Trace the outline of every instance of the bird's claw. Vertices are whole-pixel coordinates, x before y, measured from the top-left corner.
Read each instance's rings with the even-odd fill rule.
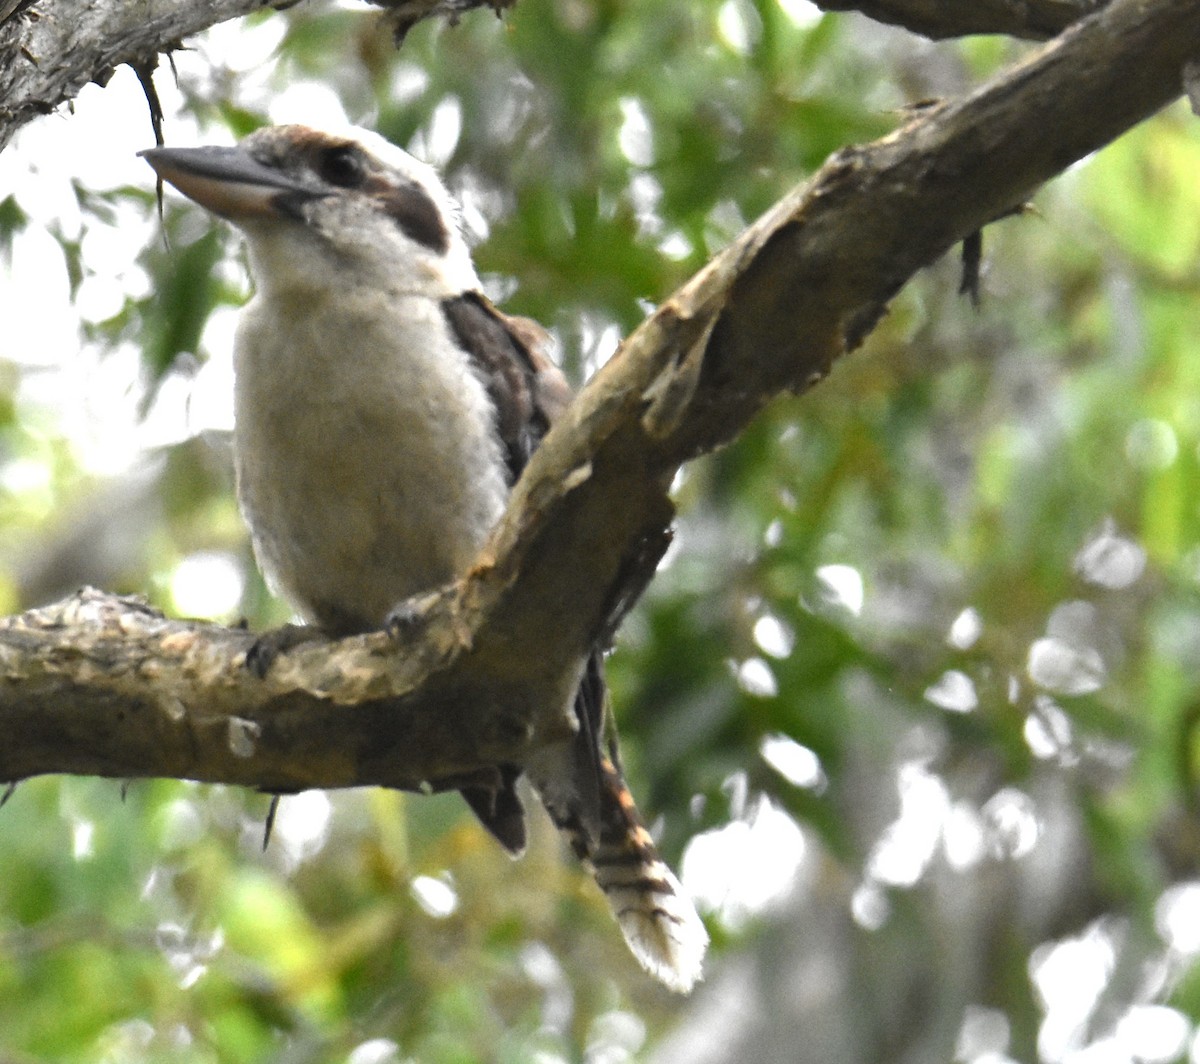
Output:
[[[261,679],[266,676],[276,658],[302,644],[321,638],[321,631],[310,626],[287,624],[263,634],[247,650],[245,662],[246,667]]]

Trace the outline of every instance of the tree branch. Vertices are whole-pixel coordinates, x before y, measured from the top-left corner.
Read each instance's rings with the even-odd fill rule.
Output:
[[[117,66],[126,63],[152,68],[159,54],[179,47],[182,39],[215,24],[271,5],[270,0],[142,0],[138,3],[79,3],[68,0],[47,0],[0,22],[0,151],[6,146],[16,130],[36,116],[50,113],[62,103],[75,97],[88,82],[105,84]]]
[[[415,603],[415,623],[392,641],[385,633],[305,646],[282,657],[261,682],[240,664],[252,638],[247,632],[168,621],[135,605],[90,594],[0,624],[0,781],[43,772],[181,776],[283,789],[373,783],[413,787],[423,780],[446,781],[522,755],[566,728],[564,709],[588,649],[611,628],[654,571],[672,514],[667,488],[679,463],[730,440],[773,395],[810,388],[866,336],[904,282],[963,238],[1027,198],[1039,185],[1180,95],[1183,63],[1200,52],[1200,4],[1163,0],[1117,0],[968,97],[930,109],[878,143],[837,152],[812,179],[782,200],[652,315],[585,389],[533,457],[491,542],[463,581]]]
[[[278,659],[264,680],[245,667],[245,655],[256,637],[244,629],[170,620],[137,601],[86,589],[55,605],[0,621],[0,753],[0,780],[15,780],[50,771],[128,778],[162,776],[234,783],[281,791],[366,784],[418,789],[433,779],[444,786],[474,776],[525,746],[533,726],[549,735],[568,727],[560,708],[539,719],[524,700],[515,709],[502,678],[482,674],[476,661],[442,675],[463,649],[454,595],[429,595],[416,622],[394,641],[385,632],[299,648]],[[566,696],[539,699],[541,706],[562,707]]]
[[[159,54],[180,48],[183,39],[227,20],[265,8],[290,6],[298,0],[141,0],[137,3],[118,1],[82,3],[70,0],[0,0],[0,151],[7,145],[18,128],[39,115],[49,114],[92,81],[104,85],[118,65],[129,64],[139,71],[153,70]],[[517,0],[365,0],[388,10],[387,17],[399,41],[417,21],[439,15],[453,21],[470,8],[488,6],[498,14]]]
[[[940,39],[976,34],[1000,34],[1035,40],[1044,40],[1056,35],[1078,20],[1103,8],[1110,0],[934,0],[814,0],[817,6],[828,11],[857,11],[879,22],[897,25],[931,38]]]

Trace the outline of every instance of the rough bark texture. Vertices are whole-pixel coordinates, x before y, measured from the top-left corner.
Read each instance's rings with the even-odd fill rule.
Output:
[[[246,784],[279,791],[371,783],[416,790],[434,780],[450,786],[526,743],[535,724],[550,730],[564,726],[559,720],[541,721],[505,697],[505,687],[460,669],[443,688],[438,673],[461,652],[452,596],[433,596],[425,605],[425,621],[411,625],[395,643],[385,633],[345,640],[330,649],[320,642],[279,657],[264,680],[245,666],[245,656],[256,636],[245,630],[168,619],[138,601],[86,589],[62,602],[0,622],[0,780],[13,780],[52,771],[126,778],[165,776]],[[488,684],[488,697],[472,697],[475,682]]]
[[[271,5],[265,0],[141,0],[137,3],[106,0],[71,2],[58,1],[35,4],[0,22],[0,151],[21,125],[73,98],[90,81],[104,85],[117,66],[125,63],[152,69],[159,53],[177,48],[182,38],[225,20]]]
[[[165,620],[134,603],[90,593],[0,624],[0,782],[46,772],[180,776],[282,789],[376,783],[408,787],[430,779],[441,785],[521,754],[566,727],[563,710],[587,649],[613,625],[654,571],[673,511],[666,491],[678,463],[730,440],[773,395],[809,388],[866,335],[909,276],[1024,199],[1044,182],[1180,95],[1184,62],[1200,54],[1200,3],[1171,0],[1116,0],[970,96],[929,109],[880,142],[838,152],[811,180],[782,200],[650,317],[582,393],[533,458],[489,547],[461,583],[422,600],[404,633],[308,644],[282,657],[261,682],[241,665],[251,634]]]

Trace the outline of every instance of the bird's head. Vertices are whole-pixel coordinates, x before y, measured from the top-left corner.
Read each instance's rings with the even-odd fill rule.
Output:
[[[262,288],[286,287],[327,289],[341,280],[350,286],[367,285],[443,298],[478,288],[479,284],[457,224],[457,207],[434,170],[373,132],[356,128],[334,134],[295,124],[260,128],[234,147],[154,148],[140,153],[162,178],[202,206],[237,225],[246,235],[257,281]]]

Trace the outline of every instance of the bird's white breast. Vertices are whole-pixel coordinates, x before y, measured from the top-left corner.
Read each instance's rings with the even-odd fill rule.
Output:
[[[501,513],[508,487],[490,398],[466,355],[450,337],[438,299],[373,291],[359,294],[344,287],[334,291],[259,294],[242,315],[235,351],[235,455],[239,497],[262,566],[272,584],[305,618],[329,629],[345,631],[379,626],[400,600],[462,574]]]

